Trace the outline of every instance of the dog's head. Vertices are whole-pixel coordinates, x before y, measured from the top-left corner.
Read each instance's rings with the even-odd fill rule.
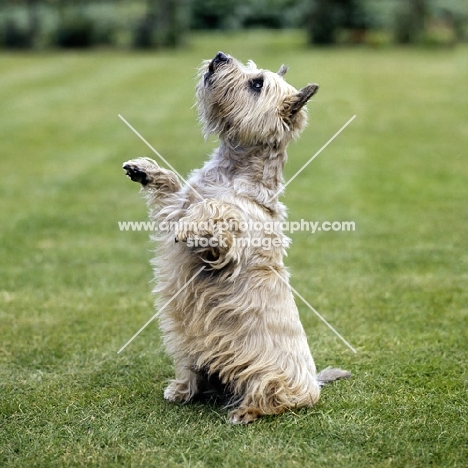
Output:
[[[310,84],[299,90],[287,83],[283,78],[287,68],[283,65],[277,73],[257,68],[254,62],[250,61],[245,65],[220,51],[213,59],[204,61],[200,70],[200,78],[197,88],[197,99],[199,115],[205,130],[205,134],[216,133],[238,145],[250,146],[259,144],[278,145],[286,144],[303,130],[307,122],[305,104],[318,90],[318,84]]]

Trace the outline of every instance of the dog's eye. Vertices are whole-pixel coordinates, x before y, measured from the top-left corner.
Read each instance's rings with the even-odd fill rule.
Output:
[[[258,78],[251,80],[250,85],[250,86],[254,91],[259,92],[260,92],[263,86],[263,82],[264,82],[263,78]]]

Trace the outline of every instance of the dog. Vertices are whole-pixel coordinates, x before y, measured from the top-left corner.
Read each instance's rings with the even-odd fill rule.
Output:
[[[285,207],[279,200],[283,185],[283,168],[286,161],[288,144],[302,132],[307,122],[306,102],[318,91],[318,84],[309,84],[298,91],[283,79],[287,69],[284,65],[276,72],[260,69],[251,61],[244,65],[233,57],[220,52],[213,58],[202,63],[196,89],[198,113],[206,135],[218,134],[220,144],[202,168],[192,172],[184,185],[173,172],[159,166],[150,158],[139,158],[124,163],[123,167],[130,179],[141,184],[148,205],[150,219],[157,223],[159,229],[154,235],[157,253],[153,263],[157,282],[154,292],[157,297],[156,307],[166,350],[174,360],[175,376],[164,391],[164,399],[174,402],[188,402],[210,392],[219,393],[227,399],[229,421],[234,424],[248,424],[261,416],[279,414],[289,409],[314,405],[319,399],[321,385],[351,375],[348,371],[327,368],[318,375],[289,283],[289,275],[282,260],[290,240],[281,232],[281,223],[286,217]]]

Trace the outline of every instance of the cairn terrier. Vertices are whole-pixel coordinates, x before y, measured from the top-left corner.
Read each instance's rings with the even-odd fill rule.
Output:
[[[263,415],[279,414],[289,409],[314,405],[319,400],[321,385],[337,379],[350,377],[350,373],[339,369],[326,369],[318,374],[307,341],[289,283],[289,275],[282,260],[289,241],[279,227],[286,216],[284,205],[279,202],[283,181],[282,175],[288,144],[301,133],[307,122],[306,103],[318,90],[318,84],[309,84],[298,91],[284,80],[285,65],[276,73],[259,68],[251,61],[244,65],[231,56],[220,53],[202,64],[196,91],[199,116],[206,135],[213,133],[219,136],[220,145],[201,169],[193,171],[184,186],[173,172],[160,167],[152,159],[140,158],[126,162],[123,167],[129,177],[142,185],[152,219],[160,227],[154,236],[158,254],[154,261],[158,316],[167,351],[174,360],[175,377],[165,389],[164,396],[168,401],[187,402],[204,395],[221,394],[231,409],[228,420],[236,425],[248,423]],[[274,230],[261,227],[273,224],[277,226]],[[246,229],[253,222],[256,229]]]

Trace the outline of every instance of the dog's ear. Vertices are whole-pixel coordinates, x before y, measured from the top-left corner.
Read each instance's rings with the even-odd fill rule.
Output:
[[[283,77],[286,73],[288,71],[288,67],[284,64],[283,63],[277,73],[279,76]]]
[[[301,89],[295,94],[287,98],[283,104],[282,112],[284,117],[289,118],[293,118],[302,108],[308,101],[312,96],[316,94],[319,88],[318,84],[309,84]]]

